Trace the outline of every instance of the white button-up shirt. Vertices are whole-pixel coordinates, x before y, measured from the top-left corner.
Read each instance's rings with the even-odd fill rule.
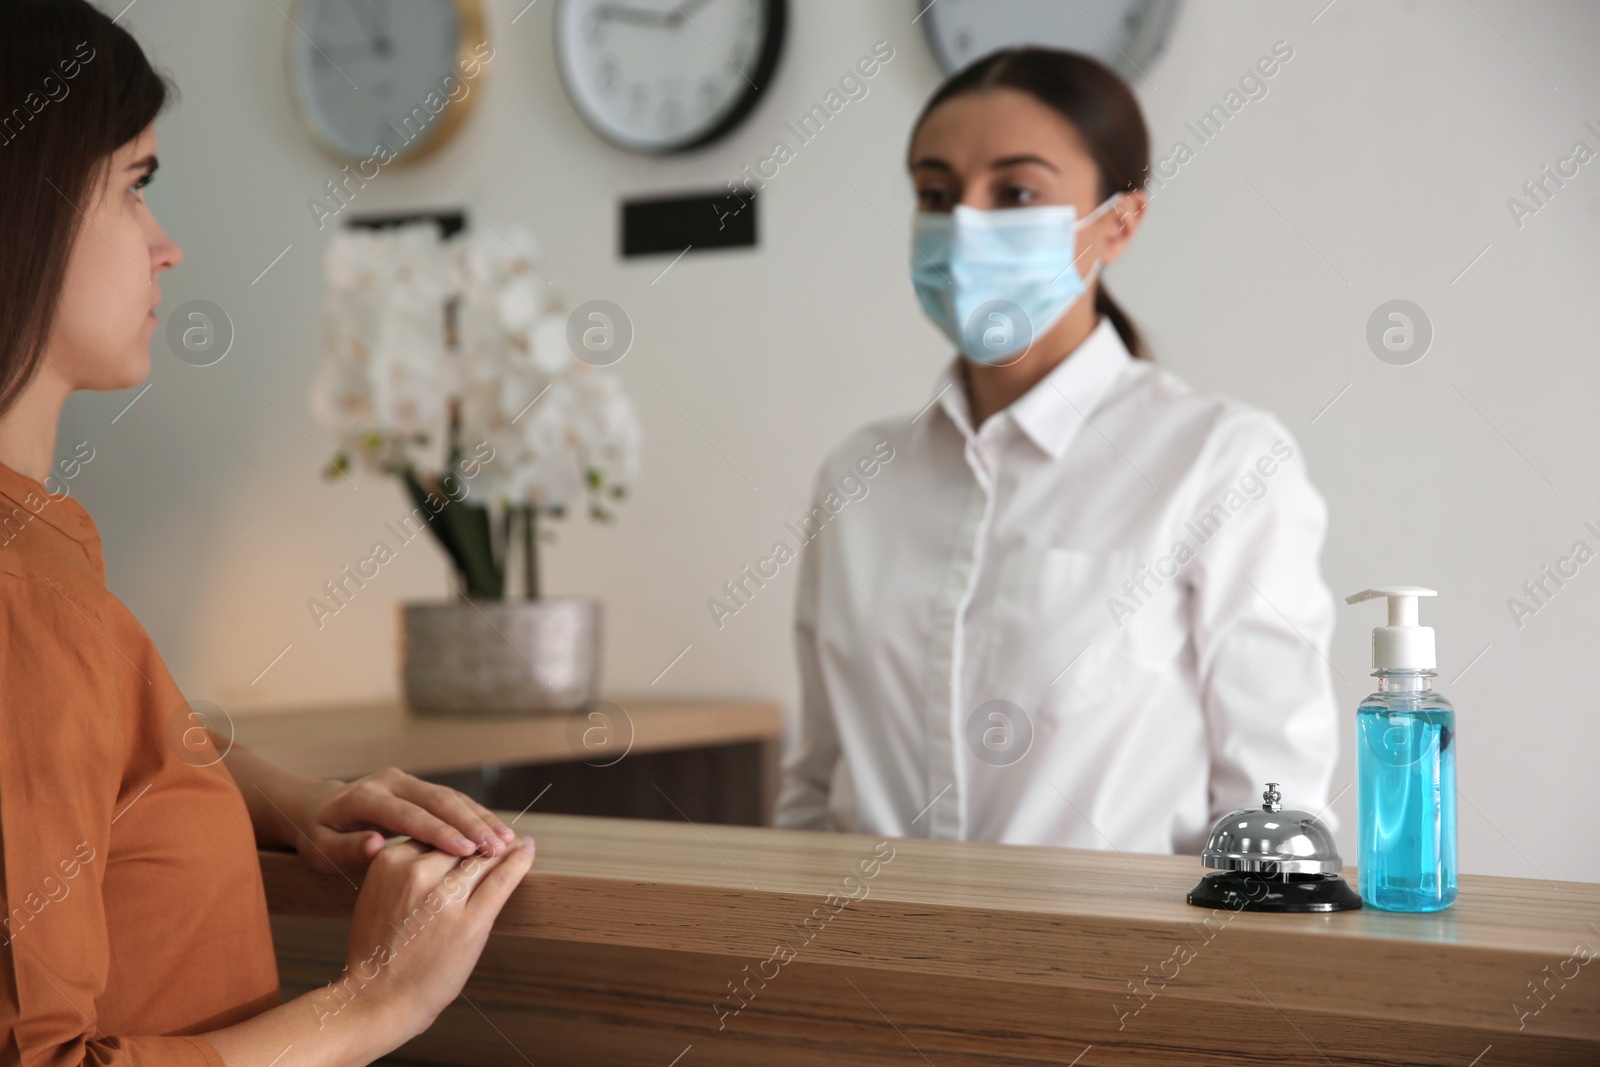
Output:
[[[1318,569],[1328,513],[1292,436],[1273,415],[1227,398],[1197,392],[1163,367],[1132,358],[1107,319],[1024,396],[973,429],[956,360],[946,368],[927,408],[859,429],[832,452],[818,474],[814,509],[803,525],[796,626],[802,696],[798,741],[785,755],[777,825],[909,836],[1198,855],[1216,818],[1236,808],[1261,806],[1266,783],[1278,782],[1284,807],[1308,810],[1336,829],[1329,793],[1339,745],[1328,655],[1335,605]]]

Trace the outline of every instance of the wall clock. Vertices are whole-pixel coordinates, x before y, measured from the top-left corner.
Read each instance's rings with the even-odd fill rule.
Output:
[[[928,7],[928,0],[913,0],[932,50],[945,74],[954,73],[989,52],[1008,46],[1032,44],[1087,53],[1115,68],[1127,78],[1132,79],[1157,55],[1164,44],[1177,5],[1175,0],[938,0]]]
[[[660,154],[680,152],[710,144],[734,130],[752,110],[774,75],[782,49],[787,19],[787,0],[562,0],[557,9],[555,39],[558,63],[567,92],[580,116],[606,140],[632,151]]]
[[[298,0],[291,12],[286,41],[289,86],[299,119],[314,143],[335,159],[346,162],[371,160],[379,143],[387,145],[394,160],[415,161],[433,153],[453,136],[475,103],[484,66],[494,55],[487,42],[481,0]]]

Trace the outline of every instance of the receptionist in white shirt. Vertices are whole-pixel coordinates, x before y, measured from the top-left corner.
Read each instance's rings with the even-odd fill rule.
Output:
[[[834,449],[818,473],[816,499],[842,484],[850,499],[802,549],[796,623],[802,694],[799,742],[786,753],[776,823],[787,828],[1197,855],[1216,817],[1238,807],[1259,807],[1266,782],[1278,782],[1285,806],[1319,813],[1328,826],[1338,722],[1327,655],[1335,605],[1318,569],[1328,516],[1297,441],[1273,414],[1192,387],[1151,359],[1131,319],[1106,293],[1102,271],[1128,249],[1146,209],[1147,130],[1132,91],[1104,65],[1071,53],[1029,48],[993,54],[954,76],[932,97],[912,131],[908,163],[917,198],[910,271],[917,299],[958,350],[916,410],[864,426]]]

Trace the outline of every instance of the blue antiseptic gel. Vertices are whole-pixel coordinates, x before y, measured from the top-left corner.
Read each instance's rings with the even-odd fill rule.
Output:
[[[1357,710],[1358,846],[1357,878],[1363,903],[1380,909],[1401,912],[1433,912],[1449,907],[1457,899],[1457,829],[1455,712],[1450,702],[1430,687],[1436,667],[1434,629],[1418,625],[1418,597],[1436,595],[1434,590],[1404,585],[1364,590],[1347,598],[1348,604],[1381,596],[1388,598],[1388,625],[1373,629],[1373,675],[1379,679],[1378,690],[1365,698]]]

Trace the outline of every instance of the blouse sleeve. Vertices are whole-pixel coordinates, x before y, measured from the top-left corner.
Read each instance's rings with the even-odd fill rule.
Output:
[[[1328,659],[1335,614],[1333,599],[1321,576],[1319,558],[1327,527],[1327,506],[1307,475],[1304,456],[1288,430],[1274,416],[1250,410],[1230,417],[1213,435],[1213,458],[1196,514],[1209,514],[1216,531],[1197,553],[1192,591],[1192,631],[1210,752],[1210,816],[1213,820],[1239,807],[1258,807],[1267,782],[1278,782],[1286,805],[1318,814],[1331,831],[1339,826],[1328,795],[1338,756],[1338,715]]]
[[[5,910],[0,925],[0,1047],[25,1067],[116,1064],[123,1067],[225,1066],[213,1048],[199,1037],[106,1035],[97,1024],[97,1002],[106,986],[110,964],[108,932],[102,890],[112,824],[129,798],[119,797],[127,740],[119,709],[121,671],[132,672],[92,604],[65,583],[0,573],[0,906]]]
[[[831,780],[841,752],[823,680],[816,635],[819,553],[823,539],[811,539],[801,549],[793,635],[799,673],[800,709],[798,734],[783,760],[782,786],[775,810],[774,824],[781,828],[822,830],[830,828],[828,812]],[[818,490],[811,499],[821,499]],[[823,477],[818,473],[819,490]]]

